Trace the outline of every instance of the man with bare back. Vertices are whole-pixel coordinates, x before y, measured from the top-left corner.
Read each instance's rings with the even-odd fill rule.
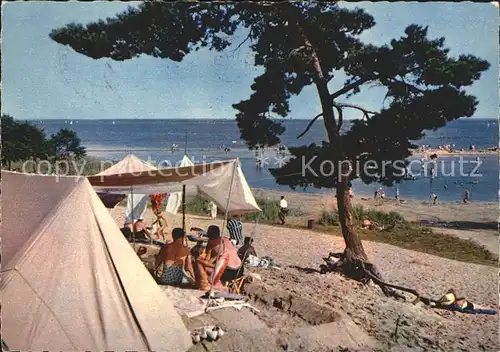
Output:
[[[160,281],[161,284],[175,285],[179,285],[185,282],[192,282],[194,278],[194,271],[193,269],[190,248],[184,244],[184,238],[185,234],[183,229],[179,228],[174,228],[172,234],[173,242],[165,245],[161,249],[157,257],[155,265],[157,271],[161,264],[163,269]]]

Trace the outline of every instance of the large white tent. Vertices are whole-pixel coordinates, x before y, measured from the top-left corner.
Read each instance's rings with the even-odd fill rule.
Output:
[[[118,175],[128,173],[136,173],[145,172],[153,170],[157,170],[157,168],[133,155],[129,154],[124,159],[98,174],[96,176],[103,176]],[[144,216],[149,200],[149,194],[134,193],[128,192],[127,195],[127,202],[125,214],[125,222],[131,223],[135,220]]]
[[[211,198],[221,209],[226,210],[230,214],[237,214],[261,211],[244,176],[238,158],[219,162],[179,167],[172,167],[133,173],[124,173],[117,175],[98,175],[87,177],[98,192],[107,192],[113,194],[128,194],[132,193],[145,194],[151,194],[181,192],[184,184],[187,188],[196,187],[198,193]]]
[[[0,225],[2,238],[2,259],[0,293],[2,308],[2,337],[11,350],[32,351],[186,351],[191,345],[190,336],[181,318],[132,249],[86,178],[21,174],[2,171],[2,221]]]

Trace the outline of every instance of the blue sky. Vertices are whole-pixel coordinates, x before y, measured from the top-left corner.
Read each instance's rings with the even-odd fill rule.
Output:
[[[235,112],[231,105],[249,97],[251,82],[261,71],[253,66],[253,58],[246,46],[234,53],[230,51],[220,53],[201,51],[191,54],[181,63],[147,57],[120,62],[105,59],[92,60],[52,41],[48,35],[51,30],[71,22],[85,23],[101,18],[112,16],[126,8],[131,3],[107,2],[82,3],[78,2],[15,2],[2,4],[2,113],[8,113],[18,119],[151,118],[234,118]],[[415,2],[383,3],[340,3],[348,8],[361,7],[373,15],[377,24],[373,29],[362,35],[363,41],[381,44],[403,35],[404,28],[411,23],[428,25],[430,37],[446,37],[446,45],[453,55],[469,53],[488,60],[492,66],[470,90],[480,101],[475,117],[497,118],[498,112],[498,10],[491,3],[451,2],[419,3]],[[314,87],[307,87],[300,96],[292,98],[290,118],[309,118],[320,112],[319,101]],[[383,92],[373,87],[352,98],[351,102],[375,109],[381,108]],[[332,90],[342,83],[340,79],[331,81]],[[353,110],[347,118],[357,117]],[[243,38],[245,33],[240,32],[238,37]]]

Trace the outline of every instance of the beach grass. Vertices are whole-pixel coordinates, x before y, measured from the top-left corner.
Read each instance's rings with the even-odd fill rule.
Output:
[[[384,212],[371,209],[367,209],[362,206],[354,206],[352,209],[353,216],[357,224],[360,225],[364,219],[368,218],[376,223],[385,227],[393,227],[399,225],[407,225],[408,223],[403,216],[396,212]],[[317,222],[319,225],[328,226],[339,226],[339,214],[335,211],[323,211],[320,216]]]
[[[484,247],[470,240],[461,239],[454,236],[440,233],[428,228],[419,226],[406,221],[386,230],[376,230],[358,229],[358,234],[362,240],[389,244],[406,249],[438,256],[449,259],[470,263],[492,266],[498,266],[498,258],[492,253]],[[326,212],[320,219],[313,229],[314,232],[326,233],[337,236],[342,236],[341,230],[337,222],[338,216]],[[400,221],[398,216],[387,214],[380,218],[388,220],[385,223],[379,219],[378,223],[386,226],[392,223],[396,220]],[[290,227],[307,229],[307,226],[295,226]],[[330,221],[329,225],[324,221]],[[376,217],[371,218],[376,221]],[[323,223],[319,222],[323,219]]]

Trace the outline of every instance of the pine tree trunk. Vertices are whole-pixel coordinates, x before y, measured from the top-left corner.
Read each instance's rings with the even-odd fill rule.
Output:
[[[345,252],[346,259],[357,259],[367,261],[368,259],[361,241],[356,232],[355,222],[352,213],[352,206],[351,199],[349,194],[348,179],[347,177],[342,177],[337,186],[337,201],[340,224],[341,224],[342,234],[346,245]]]
[[[358,265],[360,261],[367,263],[368,259],[361,241],[356,232],[355,222],[353,218],[351,200],[349,194],[349,166],[346,162],[342,162],[336,187],[339,218],[346,247],[344,251],[343,262],[348,275],[355,277],[363,278],[363,271]],[[300,16],[297,16],[297,28],[304,41],[305,46],[310,49],[311,60],[316,74],[315,83],[321,103],[324,124],[328,136],[332,154],[332,159],[347,161],[341,141],[340,128],[341,121],[336,121],[334,111],[334,104],[328,88],[328,83],[321,66],[321,62],[314,47],[310,41],[305,30],[306,23],[302,21]]]

